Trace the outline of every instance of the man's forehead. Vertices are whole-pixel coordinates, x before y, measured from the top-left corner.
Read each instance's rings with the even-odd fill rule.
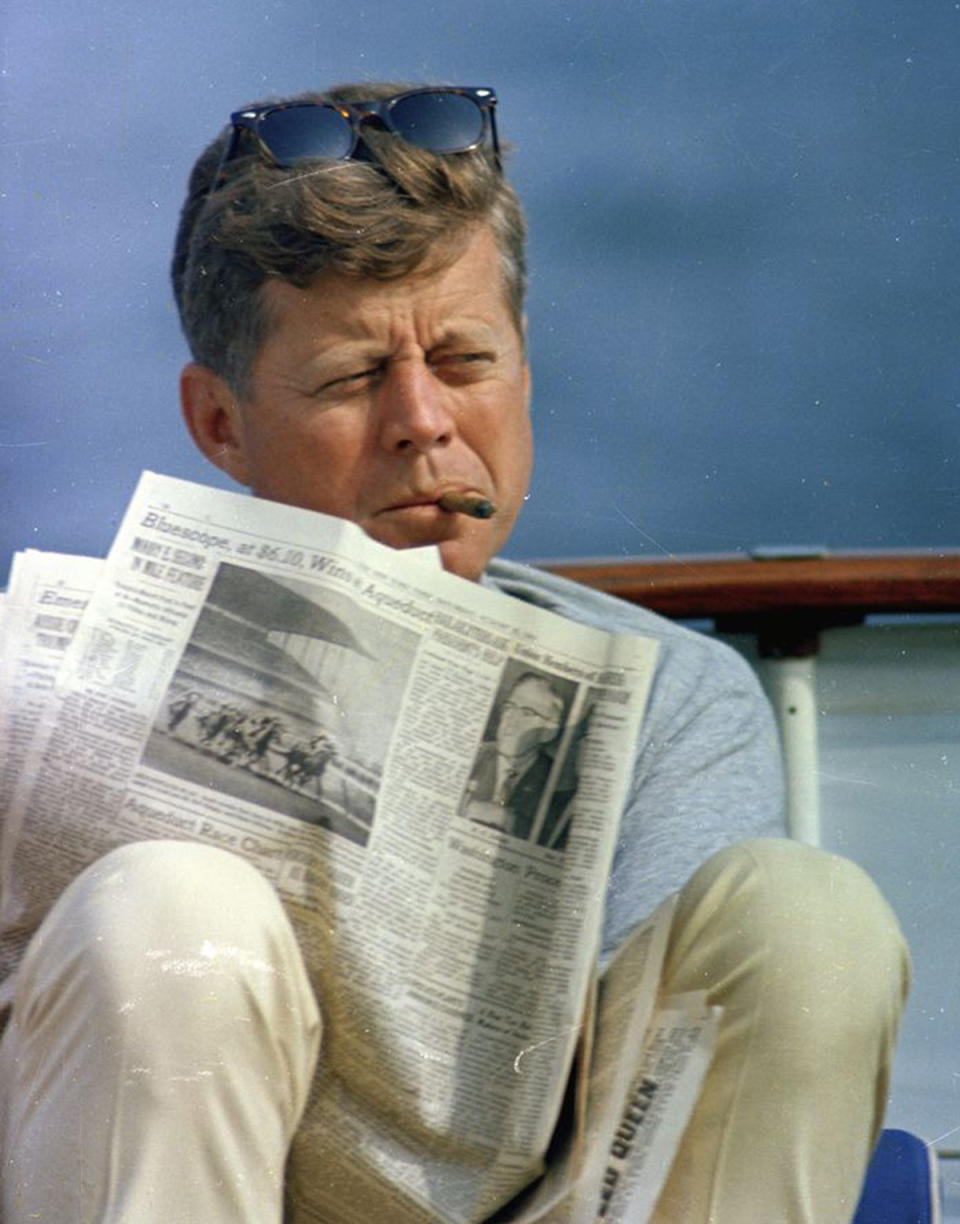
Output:
[[[276,327],[289,322],[302,323],[305,329],[319,330],[340,340],[361,342],[380,338],[384,328],[415,316],[419,321],[431,321],[433,334],[439,339],[480,330],[493,334],[499,321],[491,310],[485,310],[479,298],[459,300],[454,293],[419,294],[414,284],[391,283],[389,294],[379,291],[380,282],[353,285],[345,278],[336,280],[319,278],[309,287],[303,290],[286,283],[271,283],[264,291],[264,298],[271,323]]]
[[[359,342],[380,337],[381,330],[393,320],[414,314],[423,322],[430,322],[437,341],[485,330],[491,335],[506,323],[513,325],[498,250],[487,226],[474,230],[466,243],[444,244],[435,258],[400,277],[384,278],[356,276],[330,268],[319,273],[308,285],[298,286],[277,276],[268,278],[259,291],[268,335],[286,324],[306,323],[338,340]]]
[[[272,323],[268,324],[256,363],[258,370],[281,371],[306,378],[336,376],[360,362],[383,359],[410,349],[411,342],[421,346],[423,351],[435,353],[447,349],[502,350],[506,324],[498,328],[482,318],[454,311],[437,310],[426,317],[413,311],[395,310],[357,310],[318,309],[309,298],[300,301],[280,298],[280,306],[274,306]]]

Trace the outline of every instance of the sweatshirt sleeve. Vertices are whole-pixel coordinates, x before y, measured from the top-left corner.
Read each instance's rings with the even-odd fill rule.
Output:
[[[735,651],[715,639],[689,633],[661,640],[661,655],[635,757],[632,782],[622,817],[606,904],[603,947],[605,956],[666,896],[680,887],[704,860],[725,845],[754,836],[785,836],[783,780],[778,738],[772,713],[753,670]]]

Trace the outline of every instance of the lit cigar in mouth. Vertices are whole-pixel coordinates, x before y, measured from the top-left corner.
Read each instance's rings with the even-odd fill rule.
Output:
[[[464,514],[479,519],[488,519],[494,516],[497,508],[490,500],[476,495],[451,492],[444,495],[438,499],[438,505],[445,511]]]

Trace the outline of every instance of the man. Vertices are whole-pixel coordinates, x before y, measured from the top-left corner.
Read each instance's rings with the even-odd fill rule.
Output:
[[[566,716],[567,702],[554,681],[529,670],[515,678],[505,699],[499,705],[495,737],[480,746],[469,783],[465,814],[472,819],[506,831],[511,835],[559,850],[565,847],[568,827],[562,818],[576,791],[576,773],[569,754],[558,761],[556,751]],[[539,806],[547,791],[544,815],[538,820]]]
[[[584,622],[653,636],[661,648],[605,906],[604,957],[665,894],[681,888],[662,980],[666,992],[705,988],[725,1012],[718,1048],[657,1210],[656,1224],[846,1223],[882,1116],[890,1058],[905,989],[907,957],[893,916],[861,871],[845,861],[769,835],[781,832],[779,773],[770,719],[749,669],[728,650],[642,611],[495,558],[523,502],[531,461],[530,386],[523,327],[523,218],[501,171],[491,91],[363,85],[239,113],[194,167],[174,258],[174,287],[193,357],[180,382],[184,416],[199,448],[253,493],[348,518],[396,549],[434,543],[447,570]],[[322,1152],[345,1138],[311,1131],[301,1120],[318,1056],[322,1075],[321,1019],[289,925],[269,885],[241,859],[216,849],[174,841],[136,844],[106,856],[65,891],[29,945],[17,976],[13,1015],[0,1049],[0,1084],[5,1112],[4,1219],[262,1223],[280,1220],[284,1192],[293,1220],[390,1220],[390,1209],[364,1207],[374,1190],[358,1181],[329,1185]],[[457,512],[450,497],[493,504],[490,518]]]

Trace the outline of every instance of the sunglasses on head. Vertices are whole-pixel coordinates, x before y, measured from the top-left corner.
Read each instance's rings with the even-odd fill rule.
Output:
[[[390,132],[412,145],[439,154],[467,152],[489,144],[498,170],[502,167],[494,114],[496,95],[492,89],[468,87],[431,87],[406,91],[385,99],[357,102],[291,102],[244,109],[231,114],[232,131],[211,190],[216,191],[225,181],[225,167],[245,151],[244,144],[251,140],[258,153],[270,165],[286,169],[314,159],[342,160],[365,156],[362,145],[364,125]]]

